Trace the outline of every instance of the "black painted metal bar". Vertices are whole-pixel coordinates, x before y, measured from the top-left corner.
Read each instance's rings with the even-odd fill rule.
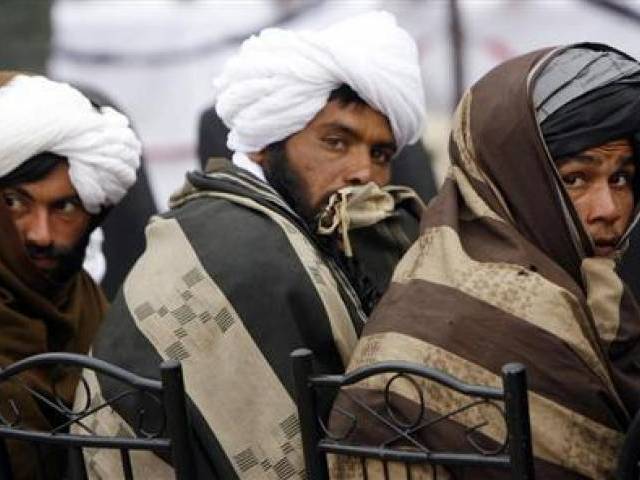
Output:
[[[469,466],[481,464],[489,467],[506,468],[510,468],[510,460],[508,455],[487,455],[467,453],[435,452],[413,451],[348,444],[338,443],[326,440],[319,440],[317,448],[321,452],[360,457],[365,457],[378,458],[383,460],[416,464],[420,463],[441,464],[445,464],[461,466]]]
[[[104,374],[140,389],[159,392],[163,389],[161,382],[136,375],[124,369],[99,359],[85,355],[62,352],[51,352],[31,356],[0,369],[0,381],[3,381],[26,370],[39,367],[53,365],[70,365],[78,367],[87,368]]]
[[[121,462],[125,479],[126,480],[133,480],[133,472],[129,450],[125,449],[120,449]]]
[[[9,427],[0,427],[0,437],[10,438],[23,441],[66,446],[66,447],[75,446],[91,448],[111,448],[115,449],[124,448],[135,450],[169,451],[171,447],[170,440],[163,438],[156,438],[152,439],[144,438],[124,438],[122,439],[104,436],[75,435],[71,434],[57,434],[53,435],[48,432],[44,432],[21,430]]]
[[[298,349],[291,353],[296,394],[296,401],[298,409],[306,471],[308,480],[325,480],[328,476],[326,461],[324,455],[316,448],[321,437],[318,427],[318,421],[315,415],[316,410],[316,399],[312,387],[308,381],[313,372],[313,367],[312,363],[313,355],[309,349]]]
[[[364,480],[369,480],[368,473],[367,465],[367,461],[366,457],[360,457],[361,461],[361,464],[363,475]]]
[[[380,362],[356,369],[343,375],[316,375],[311,378],[312,383],[317,386],[334,387],[352,385],[372,375],[387,373],[404,373],[416,375],[430,379],[466,395],[473,396],[480,396],[486,398],[498,400],[502,400],[503,396],[502,390],[497,388],[467,384],[441,371],[428,367],[408,362],[400,361],[388,361],[386,362]]]
[[[69,447],[69,452],[68,459],[69,457],[68,473],[70,480],[86,480],[88,478],[84,462],[83,451],[81,447]]]
[[[4,439],[0,437],[0,479],[12,479],[13,477],[12,469],[7,450],[6,444]]]
[[[640,412],[638,412],[633,419],[626,433],[625,439],[619,454],[616,475],[616,480],[638,480],[640,477],[640,469],[638,463],[640,459]]]
[[[522,364],[510,363],[503,367],[502,372],[504,389],[506,418],[510,436],[508,446],[513,465],[513,480],[531,480],[535,478],[532,447],[527,390],[526,369]]]
[[[37,480],[46,480],[45,471],[46,468],[44,459],[44,455],[42,451],[42,446],[39,444],[33,444],[32,446],[35,452],[35,456],[36,476]]]
[[[184,382],[181,364],[174,360],[167,360],[161,364],[161,375],[164,388],[164,400],[165,416],[170,436],[172,440],[172,456],[173,466],[178,480],[190,480],[196,478],[195,463],[191,441],[190,423],[188,417],[186,400],[184,390]]]

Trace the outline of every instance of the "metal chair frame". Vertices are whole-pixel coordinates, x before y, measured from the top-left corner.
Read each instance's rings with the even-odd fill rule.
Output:
[[[5,438],[28,442],[37,448],[44,444],[65,447],[69,452],[69,462],[68,475],[70,480],[86,480],[87,475],[82,448],[103,448],[119,450],[125,479],[134,479],[130,455],[130,450],[145,450],[167,453],[171,458],[177,480],[190,480],[195,478],[195,465],[192,452],[182,369],[180,363],[174,360],[167,360],[160,365],[161,381],[142,377],[105,361],[85,355],[57,352],[33,355],[0,370],[0,382],[16,381],[36,398],[58,412],[67,421],[53,427],[51,431],[33,431],[19,424],[19,407],[13,400],[8,399],[16,415],[16,420],[12,422],[0,416],[0,478],[7,479],[13,478],[4,442]],[[82,411],[76,412],[70,409],[59,399],[47,398],[17,378],[18,374],[34,368],[52,366],[88,369],[125,384],[130,390],[98,405],[87,405]],[[162,426],[157,432],[148,432],[134,426],[135,438],[97,435],[82,421],[87,417],[129,395],[146,396],[154,399],[162,410]],[[77,425],[91,434],[65,433],[71,425]],[[37,476],[44,479],[44,465],[38,465]],[[90,399],[89,386],[82,377],[81,381]],[[139,416],[144,415],[144,409],[140,406]]]
[[[530,480],[535,478],[530,429],[527,390],[526,371],[523,365],[515,363],[506,364],[502,369],[503,389],[466,384],[456,378],[438,370],[409,362],[395,361],[382,362],[359,368],[343,375],[319,375],[314,372],[312,363],[313,355],[309,349],[298,349],[291,353],[296,390],[306,471],[308,480],[324,480],[328,478],[326,453],[360,457],[365,480],[367,476],[364,459],[376,459],[382,461],[388,479],[388,462],[404,462],[407,478],[411,478],[410,464],[428,464],[434,469],[436,465],[469,467],[474,466],[494,467],[511,470],[513,480]],[[318,415],[317,390],[329,388],[337,389],[355,384],[371,376],[386,373],[396,374],[387,384],[387,390],[394,379],[401,376],[413,381],[409,375],[426,378],[475,399],[466,407],[455,412],[451,412],[427,423],[434,423],[481,403],[487,403],[498,408],[494,401],[503,401],[507,436],[503,445],[495,451],[484,451],[472,442],[478,453],[431,451],[417,441],[410,435],[419,428],[416,423],[409,425],[383,419],[365,405],[358,404],[394,430],[398,436],[381,445],[359,445],[345,440],[349,433],[340,438],[331,435],[326,428],[326,420]],[[388,445],[401,438],[413,447],[394,448]],[[421,419],[424,414],[424,401],[421,395],[422,408]]]
[[[638,412],[633,419],[626,433],[624,441],[618,457],[616,477],[617,480],[640,480],[640,412]]]

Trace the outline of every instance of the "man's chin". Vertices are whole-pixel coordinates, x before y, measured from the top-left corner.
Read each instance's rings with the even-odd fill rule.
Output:
[[[66,283],[72,276],[81,269],[74,266],[68,265],[63,265],[60,260],[52,259],[31,259],[38,270],[47,280],[56,284]]]

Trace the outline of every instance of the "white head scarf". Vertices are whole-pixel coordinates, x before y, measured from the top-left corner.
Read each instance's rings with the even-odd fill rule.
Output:
[[[425,116],[425,101],[416,45],[408,33],[399,27],[391,14],[379,11],[367,13],[341,22],[317,32],[304,31],[296,32],[273,28],[266,29],[245,41],[237,55],[230,60],[214,83],[217,98],[216,109],[219,116],[230,129],[227,144],[231,150],[244,153],[256,152],[303,129],[325,105],[331,92],[343,84],[349,85],[368,105],[388,117],[398,148],[416,141],[422,133]]]
[[[137,169],[140,163],[141,143],[130,127],[126,117],[110,107],[95,108],[83,94],[66,84],[52,81],[44,77],[17,74],[0,88],[0,177],[6,175],[35,155],[46,152],[50,152],[68,158],[70,179],[87,211],[94,214],[99,212],[102,207],[116,204],[135,181]]]

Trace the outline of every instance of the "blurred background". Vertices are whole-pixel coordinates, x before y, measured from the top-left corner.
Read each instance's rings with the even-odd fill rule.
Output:
[[[425,84],[429,123],[424,141],[432,154],[436,182],[442,178],[446,165],[446,146],[450,113],[462,90],[497,63],[516,54],[536,48],[578,41],[604,41],[638,57],[640,52],[640,0],[1,0],[0,5],[0,68],[45,72],[54,78],[68,81],[104,97],[129,114],[144,141],[147,172],[155,206],[165,211],[170,193],[179,186],[183,172],[198,166],[198,139],[201,115],[213,102],[211,82],[226,60],[246,37],[269,25],[291,28],[319,28],[341,18],[371,9],[385,9],[392,12],[418,43]],[[219,146],[224,149],[224,139],[213,139]]]
[[[0,68],[43,72],[55,79],[67,81],[81,88],[98,103],[112,103],[128,114],[144,142],[144,174],[133,196],[120,210],[129,212],[129,231],[140,231],[150,213],[166,210],[170,193],[181,185],[184,172],[198,167],[208,154],[225,155],[225,131],[208,109],[213,105],[212,81],[225,62],[245,38],[267,26],[315,30],[340,19],[371,9],[385,9],[395,14],[399,23],[413,35],[418,45],[426,92],[428,123],[423,140],[427,161],[421,163],[425,180],[421,193],[427,198],[442,179],[447,166],[446,149],[451,112],[463,90],[499,62],[517,54],[537,48],[582,41],[605,42],[640,58],[640,0],[0,0]],[[137,255],[143,244],[138,239],[139,246],[131,251]]]

